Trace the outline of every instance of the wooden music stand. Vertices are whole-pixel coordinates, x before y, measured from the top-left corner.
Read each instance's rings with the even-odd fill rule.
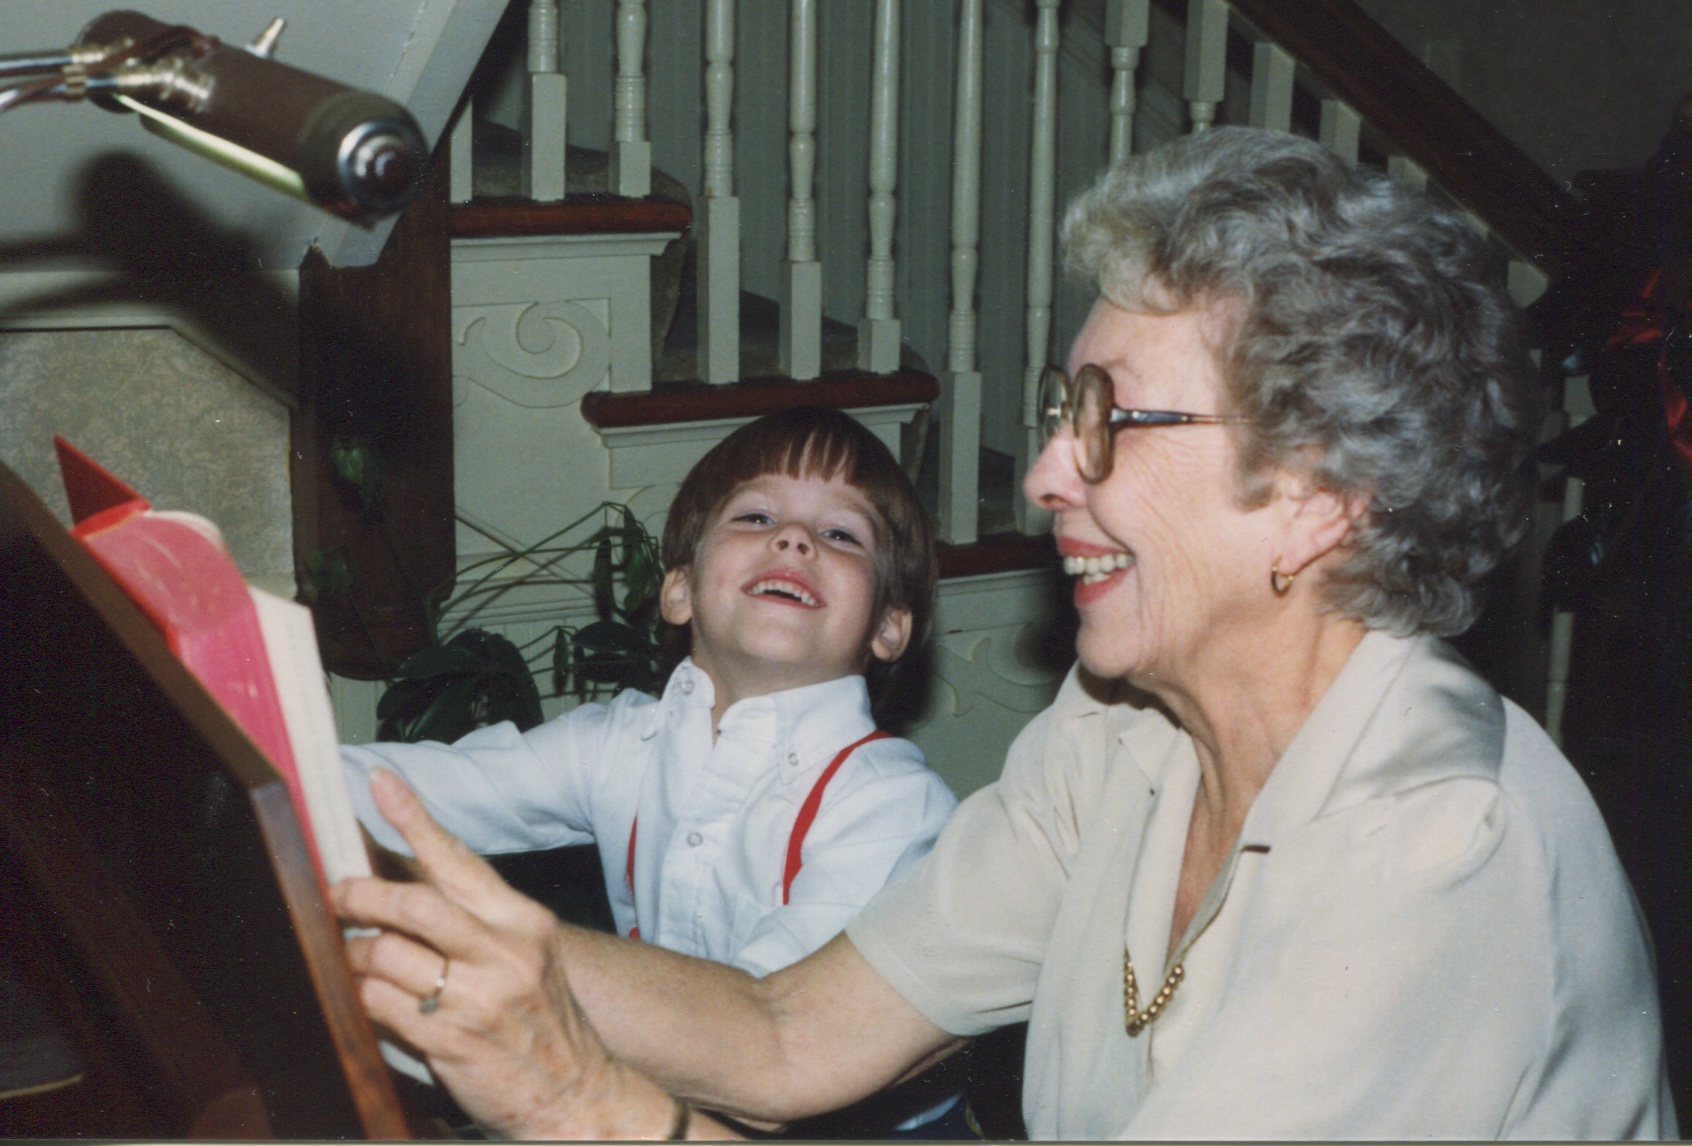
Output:
[[[427,1125],[409,1117],[399,1101],[343,958],[341,932],[328,909],[281,777],[175,657],[139,610],[15,475],[0,465],[0,953],[28,991],[61,1021],[86,1063],[82,1078],[50,1092],[0,1102],[0,1134],[118,1137],[215,1137],[406,1138]]]

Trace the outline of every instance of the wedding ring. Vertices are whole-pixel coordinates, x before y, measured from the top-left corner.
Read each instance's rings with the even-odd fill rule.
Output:
[[[434,1013],[438,1009],[447,981],[447,974],[450,967],[450,959],[443,959],[443,966],[431,994],[421,997],[418,1002],[418,1009],[421,1013],[426,1015]]]

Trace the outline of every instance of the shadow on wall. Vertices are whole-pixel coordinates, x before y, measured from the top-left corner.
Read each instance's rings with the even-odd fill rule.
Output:
[[[78,174],[76,230],[0,247],[0,293],[9,274],[78,268],[78,274],[19,276],[23,288],[0,294],[0,324],[23,329],[172,326],[290,409],[275,452],[286,472],[276,479],[289,489],[274,526],[292,530],[291,572],[309,589],[308,572],[331,558],[342,575],[332,593],[312,601],[327,665],[346,674],[378,679],[426,639],[425,594],[450,583],[454,570],[451,427],[450,259],[444,165],[438,163],[372,267],[331,268],[314,248],[299,269],[297,297],[287,268],[264,268],[252,237],[221,227],[155,167],[127,153],[101,155]],[[336,476],[335,455],[359,444],[381,475],[379,503]],[[203,459],[233,445],[216,425],[182,426]],[[136,443],[164,455],[155,468],[195,464],[190,455],[173,459],[171,443]],[[101,363],[106,380],[146,367],[145,361]],[[118,435],[133,432],[114,409]]]
[[[107,154],[88,164],[80,174],[78,189],[79,229],[73,234],[0,247],[0,274],[38,269],[42,265],[72,261],[110,273],[91,280],[78,276],[66,287],[8,300],[0,314],[10,325],[70,312],[92,315],[96,326],[101,309],[147,309],[176,315],[226,352],[229,359],[245,366],[241,373],[292,400],[296,393],[294,300],[283,288],[254,273],[262,270],[254,245],[243,235],[220,229],[154,167],[133,155]]]

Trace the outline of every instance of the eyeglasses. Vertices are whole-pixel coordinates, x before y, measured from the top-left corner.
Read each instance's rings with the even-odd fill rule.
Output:
[[[1080,476],[1091,485],[1109,477],[1113,464],[1115,431],[1127,428],[1243,423],[1250,420],[1241,416],[1121,408],[1113,404],[1114,391],[1110,377],[1103,368],[1090,364],[1082,366],[1073,382],[1063,368],[1049,366],[1042,375],[1039,396],[1041,446],[1050,442],[1066,424],[1071,430],[1075,446],[1075,462]]]

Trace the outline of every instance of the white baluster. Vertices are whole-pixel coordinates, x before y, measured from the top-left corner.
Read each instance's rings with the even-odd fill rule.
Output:
[[[1273,42],[1261,41],[1255,44],[1249,121],[1252,126],[1290,132],[1295,74],[1295,60]]]
[[[1184,78],[1184,98],[1188,100],[1193,134],[1207,130],[1214,122],[1217,106],[1224,97],[1226,74],[1226,56],[1229,9],[1225,0],[1188,0]]]
[[[977,318],[974,302],[979,261],[982,120],[983,0],[961,0],[958,36],[953,159],[951,254],[952,308],[950,312],[947,385],[940,415],[939,472],[940,538],[957,545],[975,541],[978,531],[980,438],[982,406],[982,378],[977,366]]]
[[[1427,184],[1427,173],[1414,161],[1405,156],[1390,156],[1387,162],[1387,169],[1389,176],[1418,189],[1425,189]]]
[[[609,158],[609,187],[616,194],[631,197],[644,197],[651,192],[651,144],[646,135],[647,83],[643,72],[647,32],[646,0],[618,0],[616,19],[618,73],[614,89],[614,139]]]
[[[521,173],[522,194],[537,201],[559,201],[566,196],[565,166],[567,107],[567,79],[560,71],[563,44],[558,0],[531,0],[528,24],[528,74],[525,92],[525,141]]]
[[[473,117],[473,100],[466,96],[451,127],[450,146],[449,199],[454,203],[467,203],[474,197]]]
[[[789,152],[788,257],[784,264],[779,341],[781,371],[795,379],[814,379],[821,370],[822,269],[816,255],[816,208],[813,189],[816,158],[816,54],[817,24],[815,0],[790,0]]]
[[[1318,137],[1320,143],[1348,162],[1356,162],[1359,152],[1361,121],[1359,115],[1340,100],[1330,98],[1322,100]]]
[[[897,184],[900,24],[900,0],[876,0],[871,93],[869,177],[870,193],[868,208],[870,248],[866,271],[865,313],[859,324],[859,368],[874,373],[891,373],[900,367],[901,324],[894,314],[895,262],[893,252]]]
[[[1133,120],[1136,99],[1135,74],[1140,52],[1147,42],[1149,29],[1149,0],[1108,0],[1105,21],[1105,40],[1111,49],[1110,56],[1113,78],[1110,100],[1111,121],[1109,160],[1112,165],[1118,164],[1132,154]]]
[[[1566,708],[1570,673],[1574,620],[1573,611],[1559,610],[1552,614],[1548,648],[1545,728],[1555,744],[1563,744],[1562,721]],[[1584,375],[1565,379],[1562,415],[1569,429],[1579,426],[1595,415],[1588,378]],[[1584,480],[1567,474],[1560,522],[1565,523],[1582,514],[1584,503]],[[1541,545],[1550,538],[1548,531],[1543,540],[1535,538]]]
[[[739,327],[740,293],[739,202],[734,194],[732,117],[735,14],[734,0],[707,0],[704,13],[705,89],[707,124],[704,146],[704,217],[697,248],[699,295],[699,368],[702,379],[714,385],[738,380],[740,365]]]
[[[1038,385],[1049,356],[1054,261],[1057,89],[1057,58],[1060,45],[1058,19],[1059,0],[1038,0],[1034,47],[1035,68],[1032,135],[1030,153],[1029,224],[1027,259],[1026,367],[1023,382],[1023,422],[1025,438],[1021,472],[1031,465],[1039,450]],[[1039,533],[1050,527],[1050,515],[1017,496],[1018,524],[1024,533]]]

